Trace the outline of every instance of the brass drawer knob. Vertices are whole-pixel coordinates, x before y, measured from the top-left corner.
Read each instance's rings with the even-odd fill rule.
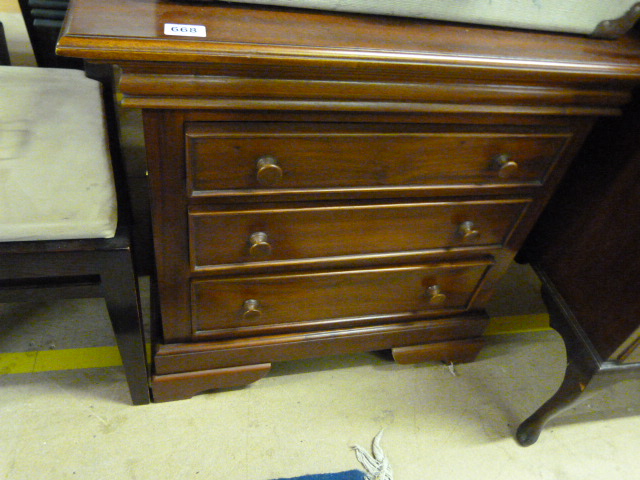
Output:
[[[283,173],[282,168],[278,165],[278,161],[274,156],[261,156],[257,161],[256,177],[259,184],[265,186],[273,186],[278,184],[282,179]]]
[[[508,154],[499,154],[494,158],[494,162],[496,167],[498,171],[498,175],[500,178],[507,179],[513,177],[517,172],[519,167],[517,162],[511,160],[511,156]]]
[[[446,294],[442,293],[440,285],[433,285],[427,288],[427,296],[429,300],[429,305],[434,306],[439,306],[444,304],[447,298]]]
[[[265,257],[271,255],[272,251],[272,247],[268,240],[267,234],[264,232],[256,232],[250,235],[249,242],[249,252],[250,256],[255,257]]]
[[[463,241],[470,241],[478,239],[480,235],[480,231],[476,229],[474,223],[471,221],[464,221],[459,225],[458,230],[458,234]]]
[[[261,318],[262,313],[260,305],[258,301],[254,299],[249,299],[244,302],[243,306],[242,317],[244,321],[251,322],[255,322]]]

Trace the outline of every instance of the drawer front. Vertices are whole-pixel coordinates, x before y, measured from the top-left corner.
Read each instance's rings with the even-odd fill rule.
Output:
[[[431,127],[434,131],[412,125],[403,125],[370,127],[355,125],[321,125],[206,123],[191,123],[186,126],[186,141],[189,189],[195,195],[218,194],[235,190],[306,190],[453,185],[533,185],[542,183],[570,137],[570,133],[486,133],[461,130],[453,132]]]
[[[256,334],[257,330],[272,326],[300,328],[304,324],[327,328],[338,319],[352,318],[352,322],[365,321],[373,316],[378,323],[384,316],[391,318],[403,317],[410,319],[434,312],[465,310],[490,263],[487,259],[474,262],[433,266],[426,265],[295,274],[271,275],[193,281],[191,286],[194,335],[227,335]]]
[[[530,202],[527,198],[515,200],[421,203],[283,208],[236,211],[220,211],[192,207],[189,217],[192,270],[198,270],[242,263],[288,261],[326,257],[373,254],[446,248],[478,246],[498,246],[503,244]]]

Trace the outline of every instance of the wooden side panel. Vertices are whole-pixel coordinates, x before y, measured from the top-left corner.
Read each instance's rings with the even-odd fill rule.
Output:
[[[588,140],[526,244],[526,258],[542,270],[571,309],[573,314],[603,359],[628,361],[632,359],[630,347],[637,339],[640,314],[640,246],[640,139],[640,103],[636,103],[625,118],[602,121]],[[620,134],[612,139],[613,131]]]
[[[185,183],[184,153],[182,124],[180,112],[153,111],[144,111],[143,115],[149,172],[153,235],[160,306],[160,312],[162,319],[162,341],[187,341],[190,337],[190,307],[188,246],[187,203]]]

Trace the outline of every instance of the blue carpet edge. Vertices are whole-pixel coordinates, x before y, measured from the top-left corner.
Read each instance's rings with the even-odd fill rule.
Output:
[[[361,471],[357,470],[351,470],[347,471],[335,473],[305,475],[296,477],[280,478],[273,480],[365,480],[365,473]]]

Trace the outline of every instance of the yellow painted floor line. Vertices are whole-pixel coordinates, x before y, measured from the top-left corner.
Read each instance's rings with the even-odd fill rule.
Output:
[[[34,372],[40,372],[61,370],[110,367],[123,365],[117,347],[112,347],[101,347],[55,350],[46,350],[38,352],[34,367]]]
[[[5,353],[0,354],[0,374],[32,373],[34,368],[36,359],[39,352],[35,351],[29,352]]]
[[[495,317],[491,318],[488,326],[484,335],[491,335],[510,334],[531,332],[549,330],[549,315],[545,312],[540,314],[535,314],[511,316]]]
[[[97,347],[57,350],[50,350],[9,353],[0,353],[0,375],[7,374],[32,373],[51,371],[121,366],[122,362],[117,346],[108,346],[106,347]],[[150,359],[150,345],[147,345],[147,354]]]
[[[10,353],[0,353],[0,375],[7,374],[33,373],[51,371],[121,366],[122,362],[116,345],[106,347],[97,347],[59,350],[50,350]],[[485,334],[490,335],[512,334],[547,330],[550,328],[548,314],[537,314],[497,317],[491,318]],[[147,345],[148,358],[150,358],[150,345]]]

